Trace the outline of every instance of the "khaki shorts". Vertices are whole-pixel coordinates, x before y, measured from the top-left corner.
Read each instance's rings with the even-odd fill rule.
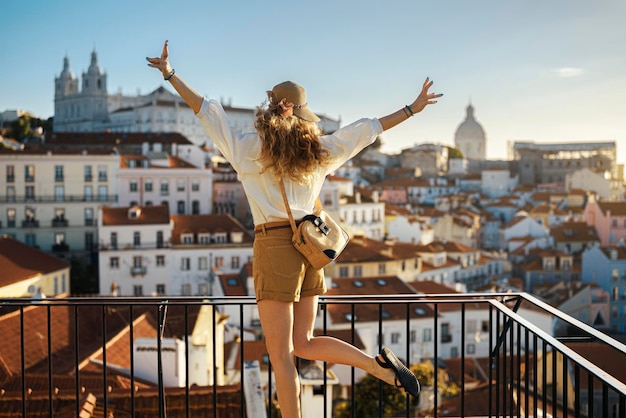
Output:
[[[253,272],[256,301],[266,299],[289,302],[298,302],[303,297],[325,294],[326,288],[323,269],[316,270],[308,262],[293,246],[291,242],[293,233],[290,227],[263,229],[263,225],[255,227],[255,238],[253,248]]]

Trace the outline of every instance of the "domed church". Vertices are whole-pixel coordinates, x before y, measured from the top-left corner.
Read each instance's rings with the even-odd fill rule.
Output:
[[[467,114],[465,119],[458,127],[455,134],[455,146],[464,154],[465,158],[472,160],[486,160],[486,136],[482,126],[478,123],[474,117],[474,109],[470,102],[466,109]]]

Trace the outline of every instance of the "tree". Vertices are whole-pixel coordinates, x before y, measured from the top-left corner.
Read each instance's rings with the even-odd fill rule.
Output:
[[[448,157],[449,159],[458,158],[464,158],[464,156],[463,152],[456,147],[454,147],[446,146],[446,147],[448,150]]]
[[[382,415],[386,417],[396,416],[397,413],[406,410],[406,398],[407,396],[403,390],[387,384],[383,383],[378,379],[370,375],[366,375],[363,379],[356,383],[354,392],[355,416],[360,417],[378,417],[379,401],[382,401]],[[334,416],[341,418],[348,418],[353,416],[350,402],[346,401],[337,406]],[[379,400],[378,393],[382,384],[382,396]]]

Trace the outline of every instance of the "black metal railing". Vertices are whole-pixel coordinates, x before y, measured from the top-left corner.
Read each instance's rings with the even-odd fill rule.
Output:
[[[130,297],[39,299],[0,299],[0,330],[4,338],[0,350],[0,417],[79,416],[85,408],[98,416],[170,416],[247,417],[246,406],[253,403],[244,385],[251,376],[244,370],[258,349],[247,348],[246,342],[262,339],[253,297],[218,297],[200,298],[164,297]],[[626,384],[617,377],[626,363],[626,347],[597,330],[578,321],[527,294],[394,295],[321,298],[316,335],[340,333],[346,341],[376,352],[384,345],[395,344],[393,350],[413,366],[430,362],[432,370],[422,382],[423,393],[419,400],[406,398],[393,416],[493,416],[626,417]],[[353,369],[340,382],[347,397],[331,389],[331,366],[321,362],[322,373],[313,392],[317,395],[316,417],[361,417],[363,399],[373,402],[378,410],[369,416],[387,416],[386,384],[366,393]],[[271,366],[259,357],[267,417],[276,417]],[[546,328],[561,320],[577,332],[557,339]],[[455,356],[441,340],[442,324],[461,348]],[[615,367],[605,367],[588,356],[589,348],[610,358]],[[206,369],[202,376],[193,373],[199,366],[191,353],[201,349]],[[433,331],[428,338],[414,337],[426,327]],[[449,390],[453,382],[457,390]]]

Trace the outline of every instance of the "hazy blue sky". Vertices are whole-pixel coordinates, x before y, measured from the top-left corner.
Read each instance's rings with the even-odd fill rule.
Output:
[[[97,50],[100,65],[108,75],[108,92],[147,93],[165,83],[156,71],[147,67],[144,56],[160,54],[163,39],[169,39],[172,66],[198,91],[210,97],[230,99],[235,106],[254,107],[265,99],[265,91],[287,78],[306,86],[311,109],[347,123],[363,116],[373,117],[385,115],[413,100],[426,76],[435,80],[433,91],[445,94],[438,104],[406,123],[383,134],[386,151],[393,152],[425,141],[452,145],[455,131],[465,118],[465,108],[471,100],[476,117],[487,133],[488,158],[506,158],[508,140],[567,142],[586,140],[617,140],[619,162],[626,159],[626,0],[431,0],[351,0],[267,1],[111,0],[102,2],[41,0],[37,1],[2,1],[0,33],[0,110],[25,109],[45,118],[53,115],[54,78],[60,74],[64,56],[69,56],[72,70],[79,76],[88,68],[91,50]]]

